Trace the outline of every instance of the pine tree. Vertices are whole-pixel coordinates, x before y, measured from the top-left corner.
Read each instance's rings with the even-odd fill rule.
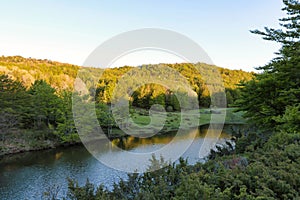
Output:
[[[57,120],[59,117],[61,111],[59,110],[59,106],[57,105],[61,105],[61,99],[55,94],[56,92],[57,91],[44,81],[42,80],[38,80],[34,82],[34,83],[31,87],[28,92],[32,95],[32,109],[31,113],[33,117],[34,121],[34,127],[37,128],[41,128],[45,126],[49,128],[52,126],[56,127],[57,125]]]
[[[262,35],[263,39],[277,42],[281,44],[282,46],[277,55],[270,63],[257,69],[264,70],[261,74],[256,75],[255,79],[249,82],[242,84],[241,97],[237,102],[237,106],[239,106],[241,110],[246,111],[245,117],[247,118],[261,128],[270,131],[282,123],[275,119],[284,114],[287,107],[300,103],[300,2],[297,0],[283,0],[285,6],[282,10],[286,12],[287,16],[279,20],[282,28],[278,30],[271,28],[265,28],[265,31],[254,30],[250,32],[257,34]]]

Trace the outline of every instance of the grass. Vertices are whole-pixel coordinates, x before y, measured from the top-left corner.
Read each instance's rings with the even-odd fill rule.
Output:
[[[164,119],[166,116],[166,124],[172,125],[174,126],[178,126],[181,120],[186,121],[190,121],[195,122],[195,120],[199,120],[199,125],[203,125],[211,123],[221,123],[224,119],[224,115],[225,117],[225,124],[238,124],[245,123],[245,121],[242,116],[242,112],[234,112],[235,108],[224,108],[218,110],[222,113],[220,114],[213,114],[209,113],[209,109],[190,110],[181,113],[179,112],[169,112],[166,114],[162,112],[157,112],[153,113],[153,117],[154,115],[152,122],[149,115],[146,115],[142,114],[138,111],[134,112],[131,116],[132,119],[134,123],[136,123],[140,125],[148,125],[151,121],[154,125],[158,123],[161,123]]]
[[[191,110],[183,112],[165,112],[153,111],[149,117],[149,112],[144,109],[136,108],[131,110],[131,119],[127,125],[132,128],[129,134],[138,136],[156,133],[158,130],[160,134],[180,129],[178,128],[187,129],[212,123],[221,123],[225,119],[225,124],[244,124],[245,122],[242,116],[243,112],[234,112],[234,108],[218,109],[222,114],[211,114],[209,109],[205,109]],[[21,129],[12,131],[7,134],[0,134],[4,138],[0,138],[0,156],[7,154],[31,150],[35,150],[53,147],[60,144],[55,138],[49,138],[50,136],[54,137],[53,133],[48,132],[45,130],[25,130]],[[113,138],[127,135],[120,129],[115,129],[110,133],[109,137]],[[136,124],[140,126],[139,131],[135,131],[134,125]],[[98,139],[104,139],[105,135],[100,135]]]
[[[156,130],[160,130],[160,134],[161,133],[177,130],[180,128],[184,129],[188,129],[193,127],[197,127],[202,125],[206,125],[212,123],[238,124],[244,124],[245,122],[242,116],[243,112],[234,112],[235,108],[229,108],[215,109],[215,111],[218,111],[218,114],[212,114],[209,109],[203,109],[191,110],[180,112],[168,112],[152,111],[150,115],[147,110],[138,108],[132,108],[130,114],[131,119],[127,123],[127,127],[134,129],[135,125],[141,126],[140,127],[137,132],[132,131],[131,135],[139,135],[153,132]],[[114,130],[110,137],[116,137],[126,135],[120,130]]]

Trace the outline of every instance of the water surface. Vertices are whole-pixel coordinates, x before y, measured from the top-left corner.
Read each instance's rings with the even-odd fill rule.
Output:
[[[100,162],[95,158],[82,146],[73,146],[71,147],[35,152],[28,152],[2,158],[0,162],[0,199],[41,199],[44,191],[48,188],[54,185],[59,186],[59,195],[65,195],[67,187],[67,177],[72,178],[77,180],[80,185],[84,184],[88,178],[91,183],[98,184],[103,184],[110,189],[114,182],[118,182],[120,178],[126,178],[126,173],[108,167]],[[126,162],[126,157],[120,152],[118,147],[125,149],[132,152],[137,152],[154,151],[164,146],[172,141],[175,133],[171,133],[161,136],[154,136],[150,138],[139,138],[129,137],[113,140],[112,144],[108,145],[103,142],[103,146],[101,146],[101,141],[97,141],[97,146],[101,148],[101,154],[115,160],[122,161],[121,163],[125,165],[132,164]],[[199,157],[199,150],[206,134],[206,129],[193,129],[188,131],[173,144],[174,151],[179,148],[193,135],[195,138],[192,144],[182,156],[187,159],[192,164],[201,161]],[[218,140],[218,144],[223,144],[230,136],[223,131],[222,135]],[[212,141],[214,136],[210,135]],[[136,165],[140,164],[137,161]]]

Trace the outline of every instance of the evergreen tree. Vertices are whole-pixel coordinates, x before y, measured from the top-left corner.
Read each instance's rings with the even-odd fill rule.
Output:
[[[0,128],[3,133],[11,128],[19,128],[23,127],[26,123],[27,116],[29,109],[30,95],[27,94],[24,86],[20,82],[12,80],[6,75],[0,75]]]
[[[253,33],[262,35],[263,39],[277,42],[283,45],[277,54],[278,56],[265,66],[257,68],[264,71],[260,74],[256,75],[255,79],[249,82],[242,84],[243,88],[241,90],[241,98],[237,101],[237,105],[241,110],[246,111],[245,117],[246,117],[262,129],[265,129],[269,131],[274,130],[275,127],[281,124],[280,120],[275,120],[280,116],[284,114],[288,106],[293,106],[300,102],[300,3],[296,0],[282,0],[285,5],[283,9],[287,14],[287,17],[280,19],[282,29],[277,30],[270,28],[265,28],[265,31],[250,31]]]
[[[61,113],[61,112],[58,105],[61,105],[61,99],[54,93],[57,91],[44,81],[43,80],[39,80],[34,82],[34,83],[31,87],[28,92],[32,95],[32,109],[31,113],[33,117],[34,125],[35,128],[42,128],[44,127],[53,128],[57,126],[57,121]]]

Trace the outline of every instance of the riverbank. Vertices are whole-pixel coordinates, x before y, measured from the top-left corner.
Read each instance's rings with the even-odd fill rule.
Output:
[[[219,124],[217,123],[232,124],[243,124],[246,122],[242,117],[242,113],[238,113],[234,112],[234,108],[228,108],[224,109],[220,109],[213,112],[209,109],[203,109],[187,111],[183,115],[179,112],[168,112],[165,116],[165,113],[156,112],[150,127],[147,125],[151,122],[151,117],[147,115],[148,111],[139,109],[138,112],[133,113],[131,117],[136,124],[147,127],[147,129],[136,132],[132,131],[131,135],[136,137],[145,136],[151,131],[155,132],[164,119],[165,121],[164,125],[156,135],[162,135],[174,131],[178,131],[179,128],[186,130],[200,126],[206,125],[212,123]],[[53,149],[59,147],[77,145],[81,144],[81,141],[79,137],[74,137],[69,142],[62,141],[50,130],[33,130],[15,129],[13,130],[9,130],[10,132],[2,136],[0,143],[0,157],[7,155],[30,151],[38,151],[48,149]],[[108,138],[113,139],[125,137],[128,135],[121,130],[122,129],[114,128],[110,129],[104,128],[103,131],[106,135],[99,135],[92,140]],[[188,122],[182,125],[182,121]],[[223,121],[225,116],[225,122]]]
[[[39,151],[49,149],[54,149],[58,147],[68,146],[81,144],[81,143],[80,139],[68,142],[64,142],[60,141],[60,140],[47,130],[35,130],[13,129],[15,130],[10,130],[9,134],[2,138],[0,142],[0,158],[7,155],[20,153],[32,151]],[[40,138],[35,136],[37,135],[44,134],[45,132],[49,132],[45,134],[47,135],[51,135],[51,137],[47,138]]]
[[[168,112],[152,111],[151,115],[149,115],[149,111],[143,109],[139,109],[135,108],[131,114],[132,121],[127,121],[123,128],[126,130],[131,130],[129,135],[138,136],[144,135],[146,136],[152,133],[162,134],[174,131],[178,131],[179,129],[186,130],[197,127],[210,124],[224,124],[228,125],[233,124],[246,124],[246,120],[242,117],[243,113],[241,112],[235,112],[235,108],[207,109],[209,108],[202,109],[183,111],[185,112]],[[105,132],[109,138],[117,138],[127,136],[121,129],[112,128],[112,130],[110,131],[106,129]],[[137,126],[143,127],[142,129]]]

